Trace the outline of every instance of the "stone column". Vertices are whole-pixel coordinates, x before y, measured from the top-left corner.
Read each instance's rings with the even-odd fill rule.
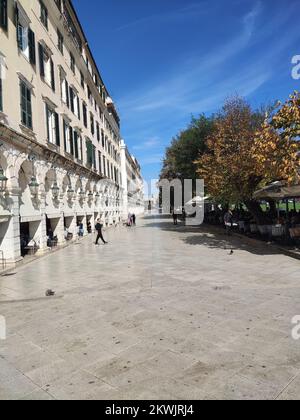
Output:
[[[9,196],[5,198],[9,203],[11,215],[7,224],[7,228],[2,242],[2,249],[4,258],[7,264],[14,264],[22,260],[21,254],[20,237],[20,218],[19,207],[20,189],[14,188],[9,191]]]
[[[4,141],[0,146],[3,157],[6,161],[6,175],[8,178],[8,192],[3,196],[3,201],[7,210],[10,215],[6,226],[4,227],[5,231],[2,243],[2,249],[4,253],[4,258],[8,264],[14,264],[21,260],[20,227],[20,201],[21,191],[19,185],[19,172],[22,164],[27,158],[27,154],[20,152]]]

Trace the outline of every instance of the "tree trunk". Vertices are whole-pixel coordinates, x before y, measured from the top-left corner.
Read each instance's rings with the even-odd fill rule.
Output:
[[[248,209],[248,210],[252,215],[256,221],[258,225],[263,225],[268,223],[268,218],[266,214],[267,213],[264,213],[261,207],[260,203],[254,200],[248,200],[250,201],[246,201],[245,204]]]

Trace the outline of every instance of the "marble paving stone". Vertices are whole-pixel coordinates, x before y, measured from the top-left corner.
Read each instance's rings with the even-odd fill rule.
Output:
[[[299,262],[260,246],[250,246],[235,238],[229,238],[207,227],[193,228],[180,226],[174,229],[171,219],[145,218],[133,229],[111,229],[106,232],[110,246],[95,248],[91,235],[81,242],[15,270],[14,277],[0,277],[0,314],[7,318],[7,339],[0,342],[0,400],[12,399],[173,399],[300,399],[300,342],[292,339],[292,318],[300,313]],[[55,298],[45,298],[45,291],[50,288],[56,291]],[[233,247],[236,251],[232,257],[227,254]]]

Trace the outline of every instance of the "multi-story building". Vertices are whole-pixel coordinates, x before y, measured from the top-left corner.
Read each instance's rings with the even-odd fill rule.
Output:
[[[82,224],[85,230],[94,224],[95,219],[100,218],[108,225],[119,222],[123,214],[123,194],[121,178],[121,151],[120,120],[114,104],[102,79],[71,0],[0,0],[0,214],[0,259],[4,258],[7,263],[19,261],[29,244],[35,244],[39,252],[45,252],[49,246],[49,238],[56,238],[58,244],[62,244],[76,232],[78,224]]]
[[[123,197],[123,210],[124,218],[130,213],[137,216],[144,213],[144,182],[141,173],[141,168],[136,158],[131,155],[124,141],[122,139],[121,144],[121,174]]]

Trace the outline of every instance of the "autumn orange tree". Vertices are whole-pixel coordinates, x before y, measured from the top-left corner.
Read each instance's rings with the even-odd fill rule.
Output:
[[[295,92],[283,105],[279,104],[278,109],[269,118],[265,120],[261,128],[257,134],[251,150],[255,166],[255,172],[262,177],[264,186],[265,185],[275,180],[285,181],[287,185],[291,185],[299,183],[299,178],[300,160],[299,155],[300,125],[300,94]]]
[[[300,122],[299,117],[299,95],[295,94],[282,106],[268,117],[263,111],[253,111],[250,106],[243,99],[236,97],[227,101],[215,121],[214,131],[207,139],[207,152],[197,159],[198,173],[205,181],[207,192],[218,201],[229,203],[244,203],[259,223],[266,219],[259,203],[253,199],[253,195],[256,190],[275,180],[284,180],[289,183],[297,182],[299,164],[298,145],[297,140],[299,133]]]

